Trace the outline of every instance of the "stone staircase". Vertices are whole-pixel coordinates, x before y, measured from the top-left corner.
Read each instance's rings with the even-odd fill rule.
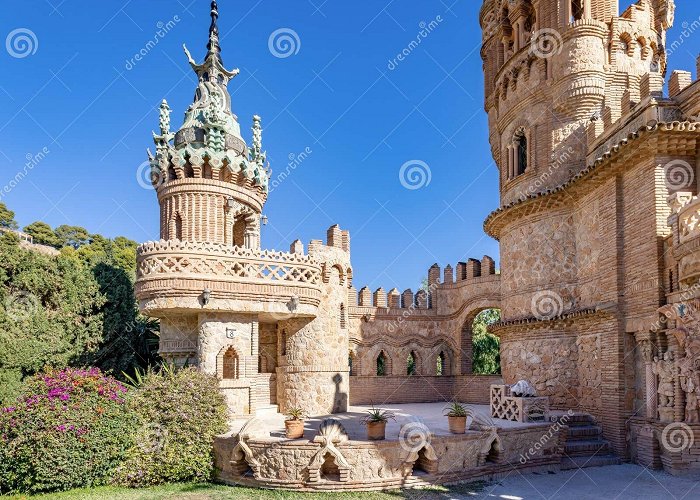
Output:
[[[619,464],[620,460],[611,451],[610,443],[602,438],[602,429],[591,415],[584,413],[577,413],[573,415],[560,418],[561,423],[568,426],[568,435],[564,453],[561,464],[561,470],[566,470]]]

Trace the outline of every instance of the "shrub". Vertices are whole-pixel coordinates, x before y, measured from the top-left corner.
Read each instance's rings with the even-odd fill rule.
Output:
[[[115,482],[122,485],[140,487],[170,482],[211,480],[213,473],[213,442],[215,436],[227,431],[227,410],[224,396],[220,392],[217,379],[192,368],[176,369],[165,367],[158,372],[149,371],[144,377],[137,377],[137,388],[130,393],[129,405],[139,417],[140,423],[135,445],[131,449],[127,460],[117,471]]]
[[[16,404],[0,410],[0,492],[19,491],[32,493],[98,485],[106,482],[132,446],[132,430],[135,421],[126,404],[126,388],[113,378],[103,374],[96,368],[85,370],[68,368],[63,370],[49,370],[26,379]]]

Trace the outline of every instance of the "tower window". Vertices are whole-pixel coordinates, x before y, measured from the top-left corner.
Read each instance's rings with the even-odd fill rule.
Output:
[[[582,19],[584,14],[584,6],[583,4],[585,0],[571,0],[571,21],[574,22]]]
[[[440,352],[440,353],[437,358],[436,363],[436,375],[441,376],[445,374],[445,364],[446,358],[444,352]]]
[[[346,321],[345,308],[344,304],[340,304],[340,328],[345,330],[346,326]]]
[[[520,175],[524,173],[527,168],[527,154],[528,150],[527,139],[524,131],[520,131],[516,136],[516,160],[517,162],[516,175]]]
[[[183,237],[183,222],[182,218],[180,214],[176,214],[175,220],[174,225],[175,225],[174,232],[174,239],[182,241]]]
[[[383,376],[387,375],[387,358],[382,350],[377,358],[376,364],[377,366],[376,372],[377,376]]]

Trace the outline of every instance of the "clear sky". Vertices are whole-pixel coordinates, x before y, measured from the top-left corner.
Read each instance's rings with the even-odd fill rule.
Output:
[[[263,247],[286,250],[293,239],[325,239],[326,228],[336,223],[351,231],[355,286],[416,288],[432,263],[446,264],[489,254],[498,260],[498,244],[483,234],[482,221],[498,204],[497,172],[490,155],[483,101],[478,0],[393,1],[265,0],[221,0],[219,6],[224,64],[242,70],[229,87],[245,140],[249,141],[252,114],[263,117],[263,141],[275,177],[288,169],[289,175],[275,186],[264,209],[270,223],[263,228]],[[204,56],[209,20],[208,0],[91,1],[77,0],[28,0],[6,3],[0,22],[5,47],[0,47],[0,189],[25,168],[26,159],[44,151],[43,158],[1,199],[15,212],[22,227],[36,220],[82,226],[111,237],[122,235],[140,241],[158,238],[158,209],[154,191],[144,188],[138,176],[158,125],[158,104],[165,97],[173,110],[172,127],[179,128],[185,108],[191,103],[196,81],[181,47],[184,42],[198,61]],[[683,41],[670,60],[670,69],[694,69],[700,46],[700,6],[696,0],[677,0],[676,26],[668,39]],[[404,164],[407,175],[415,165],[429,172],[418,189],[407,189],[398,177]],[[427,37],[400,62],[394,58],[420,36],[422,26]],[[290,158],[311,151],[296,168],[287,169]],[[20,28],[31,31],[29,46],[23,44]]]

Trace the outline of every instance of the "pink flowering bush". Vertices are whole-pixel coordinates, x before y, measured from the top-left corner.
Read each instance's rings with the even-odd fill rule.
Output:
[[[80,369],[69,368],[60,370],[51,369],[27,379],[15,404],[0,410],[0,493],[15,492],[42,492],[105,484],[132,445],[134,437],[135,417],[126,401],[127,388],[114,378],[104,375],[98,368]]]

